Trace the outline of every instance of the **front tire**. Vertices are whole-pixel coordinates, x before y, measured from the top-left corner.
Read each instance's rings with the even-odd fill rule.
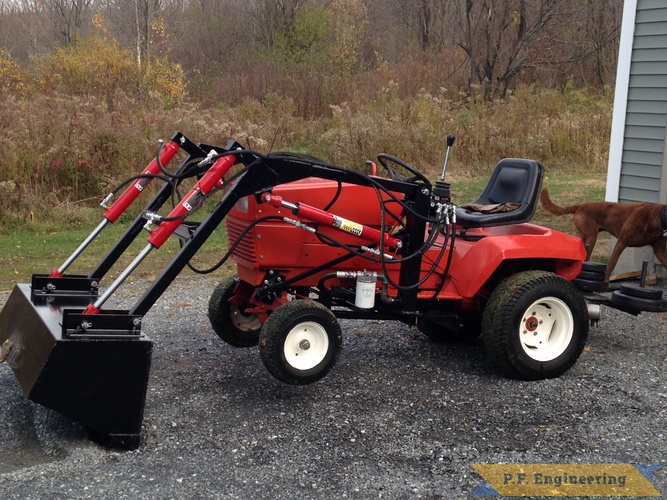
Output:
[[[336,363],[342,346],[342,333],[336,317],[330,310],[321,304],[310,300],[302,299],[288,302],[277,308],[268,318],[260,332],[259,347],[261,359],[268,370],[274,377],[283,382],[294,385],[303,385],[312,383],[324,377]]]
[[[587,308],[584,298],[574,285],[556,274],[544,271],[526,271],[510,276],[500,283],[491,296],[484,311],[482,325],[482,337],[488,353],[493,362],[510,377],[526,380],[537,380],[558,377],[566,371],[577,361],[587,341],[589,324]]]
[[[238,303],[231,303],[230,299],[237,293],[237,288],[241,282],[236,276],[225,279],[216,286],[209,300],[208,315],[212,328],[221,339],[230,345],[236,347],[255,347],[259,341],[259,333],[262,325],[257,315],[244,313],[248,304]]]

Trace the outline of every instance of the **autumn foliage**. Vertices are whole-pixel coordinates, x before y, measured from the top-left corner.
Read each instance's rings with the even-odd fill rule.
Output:
[[[256,151],[299,150],[345,166],[363,167],[364,162],[382,151],[399,157],[433,177],[441,170],[446,134],[458,135],[450,171],[453,178],[484,176],[501,157],[516,156],[541,160],[549,172],[577,167],[601,172],[606,166],[611,117],[613,71],[609,70],[616,52],[620,0],[418,0],[407,10],[404,3],[385,0],[203,0],[191,3],[144,3],[144,10],[106,8],[85,2],[90,10],[43,31],[39,47],[33,47],[35,20],[57,20],[58,12],[0,11],[0,28],[7,32],[22,21],[24,30],[16,30],[15,50],[0,50],[0,228],[54,216],[60,207],[94,206],[120,181],[141,171],[156,152],[157,142],[179,129],[194,140],[224,146],[231,138]]]

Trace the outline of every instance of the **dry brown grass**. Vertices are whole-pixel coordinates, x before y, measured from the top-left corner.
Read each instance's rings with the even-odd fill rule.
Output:
[[[118,182],[141,171],[155,154],[158,139],[166,139],[178,129],[194,141],[223,146],[231,138],[256,151],[294,150],[313,154],[331,162],[362,169],[365,161],[383,151],[401,158],[435,179],[442,168],[447,133],[457,134],[447,179],[474,185],[485,180],[494,164],[503,157],[528,157],[542,162],[548,171],[545,185],[562,181],[557,177],[575,172],[594,178],[586,184],[575,178],[554,198],[566,203],[571,199],[597,199],[604,178],[611,118],[611,97],[584,91],[563,92],[533,88],[521,88],[506,101],[489,103],[470,102],[463,96],[452,97],[452,91],[407,93],[398,83],[388,82],[377,90],[375,99],[340,103],[330,107],[330,114],[308,120],[297,114],[293,100],[275,96],[262,102],[247,100],[232,108],[201,108],[190,102],[173,109],[162,109],[157,101],[152,109],[119,95],[116,110],[109,113],[104,102],[69,96],[36,96],[28,100],[5,95],[0,100],[0,121],[4,132],[0,139],[0,183],[12,183],[11,195],[0,198],[0,225],[12,228],[34,219],[57,218],[57,207],[93,207]]]

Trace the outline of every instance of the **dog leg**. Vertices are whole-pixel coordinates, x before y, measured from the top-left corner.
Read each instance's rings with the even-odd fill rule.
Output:
[[[664,268],[667,270],[667,246],[666,248],[667,241],[663,238],[656,241],[651,245],[654,253],[656,257]]]
[[[616,244],[614,247],[607,263],[605,275],[605,280],[609,281],[609,279],[622,253],[626,246],[621,240],[617,240]]]
[[[587,252],[586,260],[590,260],[594,248],[598,237],[598,226],[584,211],[574,213],[573,222],[576,234],[583,242],[586,248]]]
[[[592,253],[596,243],[597,238],[597,234],[596,236],[585,238],[581,238],[583,242],[587,252],[586,260],[588,261],[591,259]]]

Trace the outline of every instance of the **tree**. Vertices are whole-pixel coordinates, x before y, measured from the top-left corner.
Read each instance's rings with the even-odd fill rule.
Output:
[[[447,33],[450,27],[450,22],[448,18],[449,12],[448,6],[451,3],[447,0],[417,0],[412,9],[408,9],[409,22],[416,35],[422,50],[441,49],[449,40]]]
[[[51,15],[57,32],[62,43],[66,45],[72,45],[77,43],[81,36],[81,32],[85,21],[90,18],[90,7],[93,0],[46,0],[46,6]]]
[[[546,64],[548,60],[549,34],[548,30],[557,19],[561,9],[568,0],[540,0],[528,2],[524,0],[458,0],[456,5],[460,23],[459,35],[456,42],[465,52],[469,60],[470,68],[468,84],[468,91],[471,95],[473,85],[478,84],[482,86],[484,100],[490,100],[505,96],[519,73],[533,64]]]
[[[613,1],[601,0],[584,0],[581,7],[584,15],[584,21],[578,25],[583,25],[584,29],[579,32],[575,39],[581,44],[583,54],[586,55],[592,66],[591,77],[583,76],[584,81],[601,86],[613,82],[618,54],[617,48],[618,44],[613,42],[618,40],[622,19],[622,0]]]
[[[246,10],[247,16],[253,27],[253,30],[257,37],[266,48],[274,48],[276,45],[278,33],[284,33],[289,32],[293,29],[299,9],[308,1],[306,0],[249,0],[246,4]]]
[[[179,101],[185,93],[185,81],[183,71],[179,65],[169,63],[163,58],[156,58],[150,69],[137,67],[132,51],[121,47],[118,42],[103,31],[101,35],[84,38],[76,46],[62,47],[54,50],[36,59],[34,74],[41,90],[76,96],[93,97],[105,101],[110,112],[114,109],[116,93],[122,91],[129,96],[141,97],[142,88],[157,94],[169,102]],[[102,26],[101,21],[96,20],[97,26]]]

